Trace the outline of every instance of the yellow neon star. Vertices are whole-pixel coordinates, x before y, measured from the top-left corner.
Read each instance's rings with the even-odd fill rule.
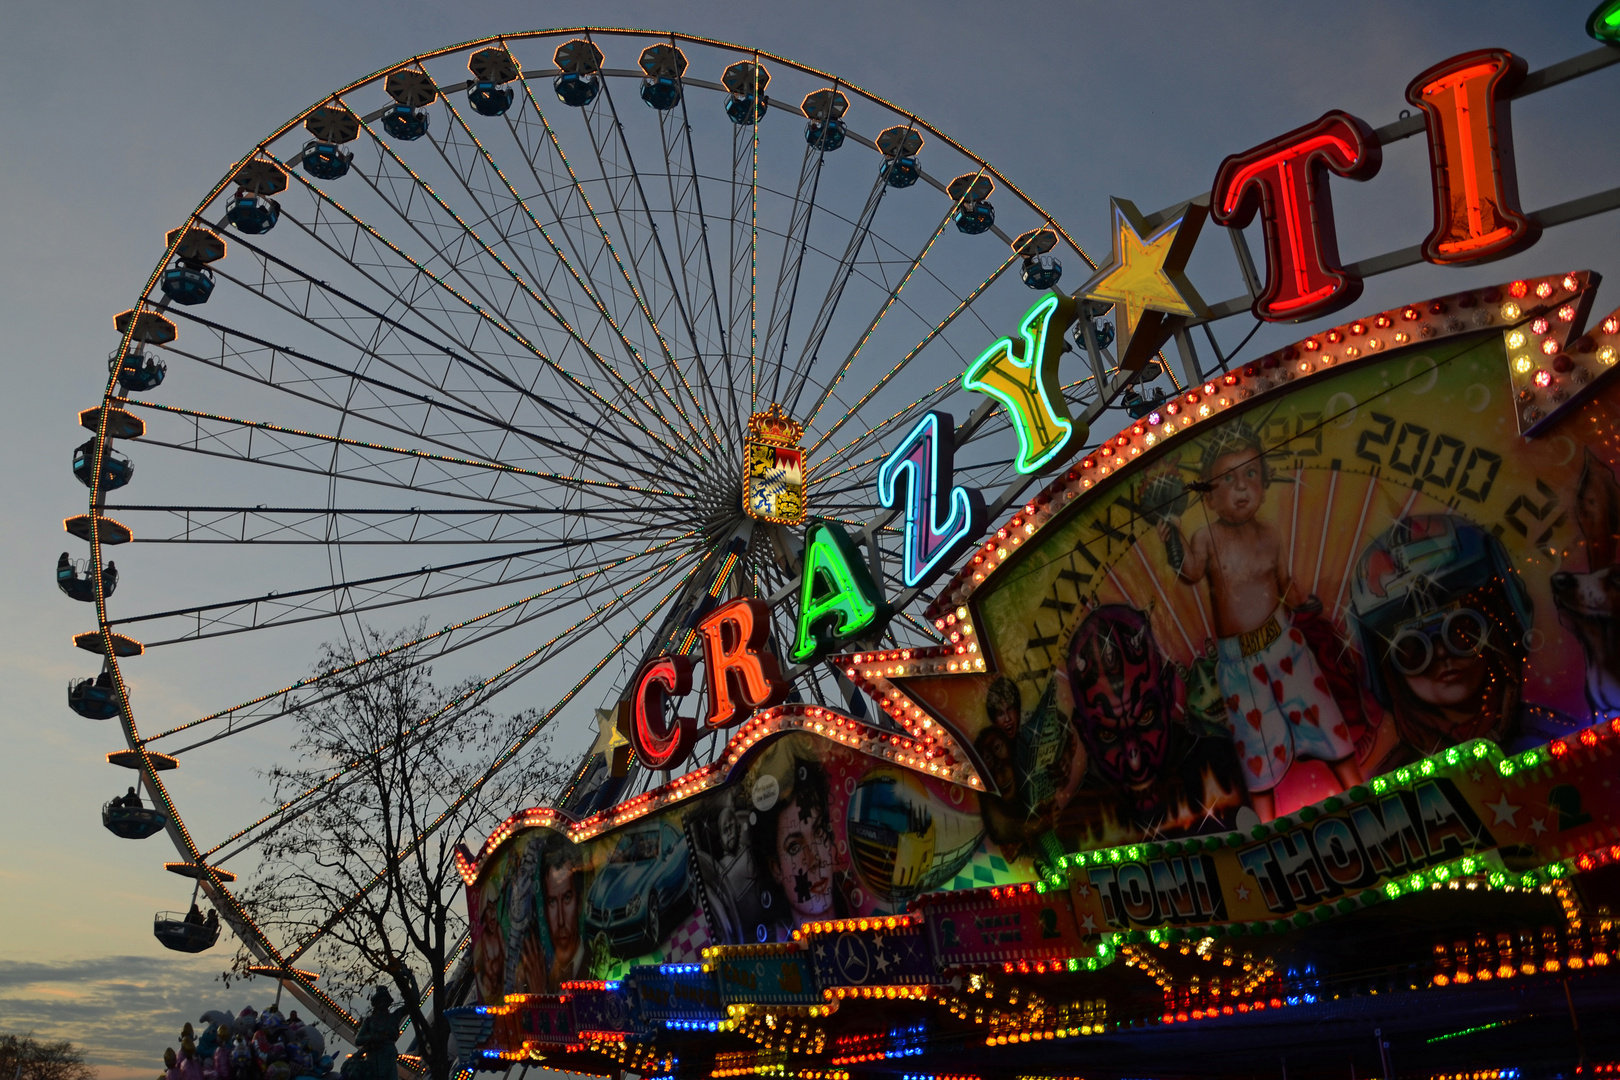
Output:
[[[1195,202],[1151,234],[1145,220],[1130,201],[1115,198],[1110,202],[1113,225],[1113,254],[1078,291],[1084,298],[1116,304],[1115,323],[1121,366],[1135,370],[1163,345],[1180,321],[1203,313],[1204,303],[1183,272],[1209,210]]]

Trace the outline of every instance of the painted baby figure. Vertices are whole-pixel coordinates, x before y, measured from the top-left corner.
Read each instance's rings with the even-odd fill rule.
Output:
[[[1362,781],[1351,733],[1302,631],[1289,614],[1301,604],[1276,527],[1259,517],[1271,479],[1259,437],[1248,426],[1234,422],[1214,432],[1206,445],[1200,475],[1203,506],[1212,519],[1184,542],[1177,524],[1166,519],[1157,526],[1171,565],[1183,583],[1194,586],[1207,578],[1217,637],[1217,676],[1242,773],[1256,814],[1265,822],[1276,816],[1274,791],[1297,758],[1313,758],[1326,762],[1343,790]]]

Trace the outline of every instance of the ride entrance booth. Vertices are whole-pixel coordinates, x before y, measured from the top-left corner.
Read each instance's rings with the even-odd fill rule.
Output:
[[[1614,189],[1535,209],[1520,205],[1510,136],[1514,102],[1620,65],[1620,7],[1606,3],[1587,23],[1597,48],[1540,69],[1500,47],[1439,59],[1405,86],[1409,112],[1379,128],[1339,109],[1214,164],[1206,194],[1150,213],[1113,198],[1098,258],[993,165],[883,99],[786,58],[681,34],[539,32],[455,45],[344,87],[253,146],[169,240],[146,293],[115,321],[121,345],[73,466],[91,501],[65,528],[89,549],[58,564],[61,591],[94,607],[102,674],[69,687],[74,712],[117,725],[153,808],[111,802],[102,820],[120,838],[169,834],[194,885],[191,913],[155,919],[164,946],[198,952],[218,940],[200,896],[311,1014],[352,1039],[359,1020],[291,964],[320,950],[261,926],[221,863],[253,850],[328,784],[265,807],[258,791],[209,834],[177,808],[194,757],[327,701],[349,674],[395,653],[480,660],[489,672],[410,737],[518,685],[546,697],[488,764],[491,775],[532,753],[546,724],[595,722],[595,740],[553,806],[519,808],[455,854],[469,931],[442,1000],[464,1071],[542,1068],[611,1077],[959,1080],[1253,1076],[1279,1058],[1292,1075],[1504,1080],[1595,1075],[1620,1063],[1620,934],[1620,598],[1620,315],[1595,270],[1531,263],[1545,232],[1620,207]],[[410,605],[422,628],[376,654],[284,675],[193,717],[139,729],[126,680],[149,649],[243,649],[245,670],[276,667],[292,635]],[[1337,251],[1333,191],[1377,181],[1386,150],[1425,135],[1434,224],[1409,246],[1346,265]],[[141,537],[270,571],[319,548],[320,574],[283,591],[197,581],[183,607],[127,611],[104,548]],[[196,452],[260,497],[108,503],[170,467]],[[1417,265],[1459,268],[1453,283],[1390,306],[1361,302],[1363,279]],[[1189,265],[1200,245],[1229,250],[1243,294],[1211,303]],[[251,400],[229,414],[169,399],[217,368]],[[1213,327],[1230,318],[1296,328],[1223,352]],[[147,441],[141,472],[113,443]],[[1466,268],[1527,252],[1510,272]]]

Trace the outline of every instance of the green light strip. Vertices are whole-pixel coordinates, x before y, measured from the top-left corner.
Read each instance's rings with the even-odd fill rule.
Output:
[[[1576,872],[1572,860],[1556,860],[1520,874],[1494,868],[1485,856],[1470,855],[1371,886],[1355,895],[1283,918],[1178,929],[1170,928],[1110,932],[1103,939],[1118,944],[1145,941],[1156,943],[1212,937],[1287,932],[1386,900],[1444,886],[1456,879],[1478,876],[1487,889],[1527,890],[1551,885]],[[1385,794],[1395,787],[1475,761],[1493,761],[1498,773],[1504,778],[1552,759],[1547,745],[1508,756],[1489,740],[1477,739],[1448,749],[1369,781],[1365,787],[1371,795]],[[1035,885],[1042,892],[1069,886],[1069,868],[1140,861],[1158,853],[1164,846],[1157,843],[1138,843],[1060,856],[1057,866]],[[1207,837],[1225,846],[1238,846],[1250,842],[1243,832],[1233,832],[1224,837]],[[1338,810],[1338,798],[1325,799],[1329,813]]]
[[[1513,1020],[1503,1020],[1476,1026],[1426,1039],[1427,1044],[1432,1044],[1476,1033],[1506,1026],[1517,1021]]]

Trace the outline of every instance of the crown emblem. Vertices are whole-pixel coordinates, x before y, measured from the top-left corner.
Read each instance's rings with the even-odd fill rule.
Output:
[[[805,454],[799,443],[805,427],[785,414],[780,405],[774,403],[765,411],[750,416],[744,452],[743,498],[745,512],[759,520],[787,525],[801,524],[805,517]]]
[[[773,403],[766,411],[753,414],[750,418],[748,428],[748,439],[782,446],[797,446],[804,433],[804,426],[782,412],[781,405]]]

